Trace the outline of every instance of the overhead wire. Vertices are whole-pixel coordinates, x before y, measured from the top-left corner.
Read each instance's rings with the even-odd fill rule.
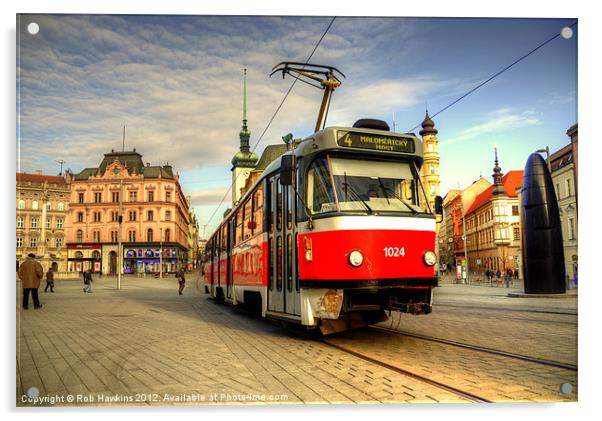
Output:
[[[508,70],[515,65],[552,41],[561,36],[560,32],[543,42],[536,47],[513,62],[499,71],[489,78],[467,92],[434,114],[429,117],[433,118],[445,111],[480,88],[503,73]],[[407,132],[412,132],[421,126],[421,122],[414,127]],[[577,25],[578,22],[576,22],[568,27],[572,28]]]
[[[259,138],[251,150],[251,153],[253,153],[263,138],[267,131],[289,95],[296,83],[299,78],[294,78],[294,79],[284,96],[282,100],[271,117]],[[305,65],[307,65],[311,59],[324,38],[330,29],[334,22],[336,18],[336,16],[332,18],[332,19],[325,30],[313,49],[311,53],[305,62]],[[211,215],[207,222],[208,226],[217,212],[222,205],[229,192],[231,191],[235,182],[241,173],[240,172],[232,182],[222,198],[220,202]]]

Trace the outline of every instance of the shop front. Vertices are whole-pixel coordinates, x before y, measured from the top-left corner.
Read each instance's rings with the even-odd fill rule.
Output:
[[[177,248],[171,247],[146,247],[124,247],[124,273],[129,274],[156,273],[160,272],[160,265],[163,264],[162,273],[174,273],[179,269]]]
[[[102,246],[99,244],[67,244],[68,258],[67,267],[68,272],[80,273],[84,271],[90,270],[95,273],[102,273]]]

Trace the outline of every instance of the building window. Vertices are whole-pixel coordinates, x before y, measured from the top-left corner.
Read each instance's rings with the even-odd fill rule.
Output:
[[[117,222],[118,220],[118,212],[116,211],[111,211],[111,222]]]
[[[165,242],[167,242],[171,241],[170,234],[170,229],[166,229],[165,232]]]
[[[78,212],[77,215],[77,222],[83,222],[83,212]]]
[[[51,228],[51,218],[47,218],[46,223],[46,227],[47,229]]]
[[[435,168],[434,166],[430,166],[429,171],[431,175],[435,175]]]
[[[23,246],[23,238],[21,237],[17,237],[16,240],[16,247],[18,248],[22,248]]]
[[[170,221],[171,221],[171,211],[166,211],[165,214],[165,220]]]
[[[153,230],[149,228],[147,231],[147,242],[152,242],[153,240]]]
[[[135,242],[136,240],[136,231],[134,230],[128,232],[128,241],[131,242]]]
[[[78,202],[80,203],[84,203],[84,193],[79,193],[78,196]]]
[[[574,240],[575,238],[575,233],[574,218],[568,218],[567,222],[568,224],[568,236],[570,240]]]
[[[63,202],[59,202],[58,205],[58,210],[60,211],[64,211],[64,206]]]
[[[148,200],[149,202],[153,202],[154,200],[154,191],[149,191],[148,194]]]
[[[171,202],[171,192],[166,192],[166,200],[167,202]]]
[[[83,240],[83,232],[82,230],[78,230],[77,232],[76,241],[78,242],[82,242]]]
[[[100,232],[98,231],[94,231],[93,234],[93,241],[96,242],[100,242]]]
[[[63,241],[62,237],[56,237],[55,241],[55,245],[57,249],[58,248],[62,247],[63,243]]]
[[[34,210],[38,210],[38,201],[34,201],[36,200],[32,201],[32,209]]]
[[[24,228],[24,218],[22,217],[18,217],[16,227],[19,228]]]
[[[513,236],[515,241],[521,240],[520,239],[520,228],[518,227],[514,227],[513,230]]]
[[[20,199],[18,203],[18,209],[25,209],[25,201],[22,199]]]
[[[56,222],[56,226],[58,229],[62,229],[63,227],[63,220],[62,218],[58,218]]]
[[[47,202],[46,204],[46,208],[47,210],[51,210],[51,202]]]
[[[434,152],[434,145],[433,143],[429,143],[428,146],[428,152]]]
[[[137,212],[135,211],[129,211],[129,220],[132,221],[136,221],[137,216]]]
[[[147,220],[149,221],[153,221],[154,219],[154,212],[152,211],[148,211],[147,214]]]
[[[30,247],[37,247],[37,237],[31,237],[30,240]]]
[[[36,217],[32,217],[31,220],[31,228],[37,228],[38,226],[38,221]]]
[[[119,192],[112,192],[112,202],[115,203],[119,203],[120,199],[120,195]]]
[[[568,179],[566,181],[566,186],[567,196],[571,196],[572,192],[571,191],[571,181],[572,180]]]
[[[518,205],[513,205],[512,208],[512,215],[515,216],[519,215],[519,210]]]
[[[102,203],[102,192],[95,192],[94,195],[94,202],[97,203]]]
[[[435,195],[436,190],[436,186],[433,184],[431,184],[430,187],[430,193],[431,195]]]
[[[94,212],[94,214],[93,212],[94,222],[101,222],[101,212]]]
[[[560,199],[560,184],[558,183],[554,186],[556,186],[556,191],[557,199]]]
[[[137,191],[130,191],[129,194],[129,201],[132,202],[136,202],[137,200]]]
[[[110,234],[111,236],[111,242],[114,243],[118,242],[118,232],[113,230]]]

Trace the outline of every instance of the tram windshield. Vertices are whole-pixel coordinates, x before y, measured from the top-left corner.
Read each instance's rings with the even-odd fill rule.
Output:
[[[421,213],[425,212],[420,203],[418,182],[408,162],[393,162],[362,160],[335,157],[327,155],[314,161],[309,169],[307,184],[307,204],[312,214],[319,214],[331,212],[367,212],[368,214],[386,212]]]

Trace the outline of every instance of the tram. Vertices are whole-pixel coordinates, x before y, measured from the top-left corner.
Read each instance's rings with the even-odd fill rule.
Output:
[[[431,313],[433,288],[436,284],[435,226],[437,214],[441,212],[441,198],[437,197],[434,210],[430,209],[420,177],[423,156],[422,141],[413,134],[393,133],[384,121],[364,119],[349,127],[326,127],[302,140],[291,143],[288,151],[273,161],[228,214],[208,240],[203,265],[205,291],[214,299],[235,305],[244,305],[257,311],[264,318],[278,320],[284,324],[293,323],[328,334],[386,320],[388,312],[392,310],[418,315]]]

